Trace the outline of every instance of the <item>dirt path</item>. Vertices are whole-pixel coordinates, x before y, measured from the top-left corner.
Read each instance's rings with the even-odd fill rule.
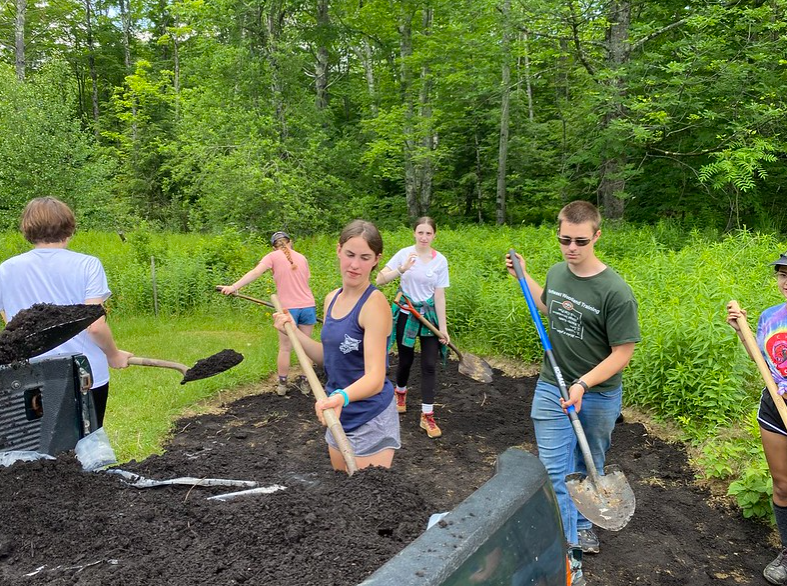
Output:
[[[107,474],[84,474],[70,456],[0,469],[0,585],[43,584],[148,586],[155,583],[175,586],[248,584],[258,586],[355,585],[422,532],[431,513],[451,509],[491,476],[496,455],[515,444],[533,450],[533,431],[528,416],[534,378],[510,378],[497,371],[492,385],[480,385],[458,374],[456,361],[439,374],[438,421],[445,431],[441,440],[430,440],[418,429],[417,392],[411,399],[412,409],[402,417],[402,447],[390,471],[376,470],[349,477],[331,472],[321,429],[315,424],[310,400],[295,390],[286,399],[269,392],[247,396],[227,406],[225,412],[181,420],[165,454],[121,466],[155,480],[187,476],[256,480],[266,485],[278,483],[288,488],[271,495],[219,503],[205,498],[229,489],[174,487],[136,489]],[[684,449],[650,435],[640,423],[623,423],[616,429],[609,461],[620,465],[633,487],[638,503],[633,521],[620,533],[600,532],[602,552],[585,558],[589,585],[610,586],[690,584],[694,586],[766,584],[760,570],[776,554],[769,542],[770,529],[726,509],[695,485]]]

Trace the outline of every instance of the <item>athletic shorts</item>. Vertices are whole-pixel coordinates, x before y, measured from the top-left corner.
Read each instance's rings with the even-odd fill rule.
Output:
[[[296,326],[301,325],[314,325],[316,322],[316,312],[315,307],[308,307],[306,308],[294,308],[288,310]]]
[[[353,450],[355,456],[362,457],[372,456],[387,449],[398,449],[401,447],[400,436],[399,417],[394,398],[385,410],[374,418],[350,432],[346,432],[346,436]],[[329,447],[340,450],[329,429],[324,434]]]
[[[767,388],[763,390],[757,415],[757,419],[759,424],[762,429],[787,436],[787,431],[769,391],[768,392]]]

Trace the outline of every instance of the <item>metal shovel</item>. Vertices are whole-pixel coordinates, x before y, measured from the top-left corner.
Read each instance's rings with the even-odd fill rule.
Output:
[[[191,368],[183,364],[175,362],[134,356],[128,359],[128,365],[168,368],[177,370],[184,375],[181,384],[210,377],[228,370],[240,363],[243,359],[243,355],[234,351],[235,350],[225,349],[220,352],[199,361]]]
[[[635,496],[624,474],[614,465],[605,466],[604,475],[599,474],[595,466],[585,434],[573,405],[567,409],[585,464],[588,474],[573,473],[566,477],[567,488],[579,512],[594,524],[602,528],[614,531],[622,530],[633,516],[636,504]],[[539,315],[537,307],[527,284],[522,267],[518,261],[515,251],[511,249],[509,253],[519,283],[527,302],[531,317],[537,330],[548,361],[556,377],[561,395],[565,401],[569,400],[569,395],[559,367],[556,362],[549,339]]]
[[[491,366],[485,361],[479,357],[468,353],[461,353],[450,341],[447,345],[457,356],[459,360],[459,372],[464,375],[483,383],[491,383],[493,379]],[[434,325],[421,315],[408,298],[399,291],[394,299],[394,303],[403,309],[411,313],[416,319],[436,336],[440,337],[440,332]],[[404,306],[401,302],[403,298],[405,302]]]

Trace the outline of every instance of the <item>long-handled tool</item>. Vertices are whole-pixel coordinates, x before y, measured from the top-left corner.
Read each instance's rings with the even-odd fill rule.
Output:
[[[633,515],[636,504],[635,496],[624,474],[615,465],[605,466],[604,475],[598,473],[583,429],[573,405],[567,409],[588,473],[586,476],[578,473],[571,474],[566,477],[567,488],[578,510],[589,520],[596,525],[605,529],[617,531],[625,527]],[[526,300],[534,324],[537,330],[548,361],[556,377],[563,400],[569,401],[569,394],[561,372],[553,353],[551,343],[539,315],[537,307],[527,284],[522,267],[518,261],[515,251],[511,249],[509,253],[518,280]]]
[[[285,329],[314,395],[319,400],[328,398],[321,383],[314,370],[311,361],[297,337],[295,328],[291,322],[285,322]],[[354,453],[341,425],[340,420],[332,409],[328,409],[323,412],[328,428],[332,435],[347,466],[347,471],[350,476],[358,470]],[[273,293],[271,300],[276,309],[280,314],[284,311],[277,296]]]
[[[210,377],[223,372],[239,364],[243,359],[243,355],[230,349],[226,349],[206,358],[197,361],[193,367],[189,367],[181,363],[149,358],[135,356],[128,359],[128,365],[167,368],[177,370],[184,375],[181,384]]]
[[[270,302],[266,301],[242,294],[236,292],[229,294],[232,296],[247,300],[251,302],[271,308],[275,310],[274,305]],[[222,286],[216,286],[215,291],[222,292]],[[317,322],[321,323],[324,321],[318,315]]]
[[[783,423],[787,426],[787,406],[783,397],[778,394],[778,388],[774,380],[770,370],[757,345],[757,343],[745,317],[741,316],[736,321],[740,329],[740,338],[748,352],[757,366],[773,401],[776,406]],[[731,300],[728,305],[733,311],[740,311],[740,307],[736,300]]]
[[[447,345],[457,356],[459,360],[459,372],[473,379],[483,383],[488,383],[492,382],[492,370],[490,365],[485,361],[477,356],[467,353],[462,353],[450,341]],[[408,298],[399,291],[393,301],[398,307],[411,313],[416,319],[436,336],[441,336],[440,332],[434,325],[421,315]],[[400,301],[403,299],[405,304]]]

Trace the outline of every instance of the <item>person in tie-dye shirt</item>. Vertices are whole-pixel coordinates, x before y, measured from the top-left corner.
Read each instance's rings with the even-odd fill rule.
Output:
[[[764,389],[761,396],[757,417],[759,425],[762,444],[773,482],[773,498],[772,505],[781,541],[781,550],[777,557],[764,568],[763,574],[767,581],[776,585],[787,585],[787,431],[769,391]],[[756,336],[757,343],[778,388],[779,395],[783,395],[787,390],[787,303],[781,303],[765,310],[759,317]],[[777,286],[780,292],[787,298],[787,251],[775,261],[769,264],[774,267]],[[740,329],[737,323],[738,318],[746,316],[746,311],[733,309],[727,306],[727,322],[740,334]]]

